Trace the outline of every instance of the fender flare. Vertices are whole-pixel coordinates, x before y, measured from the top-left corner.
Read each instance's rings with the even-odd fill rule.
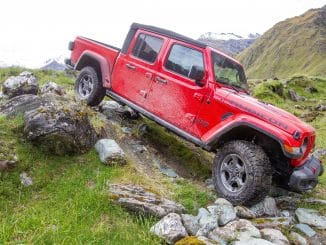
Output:
[[[81,54],[81,55],[74,67],[75,70],[80,70],[84,67],[90,65],[89,63],[84,60],[89,59],[96,61],[94,62],[98,62],[101,74],[103,87],[107,88],[111,88],[111,67],[108,61],[102,56],[92,51],[86,50]]]
[[[239,127],[243,126],[248,127],[261,133],[271,138],[277,142],[278,142],[281,148],[284,155],[289,158],[293,158],[295,156],[285,151],[284,146],[285,141],[284,140],[279,138],[273,134],[266,130],[260,127],[256,124],[246,120],[247,121],[238,120],[240,121],[232,122],[225,127],[225,129],[223,129],[214,133],[209,139],[205,142],[207,146],[213,149],[214,146],[222,136]]]

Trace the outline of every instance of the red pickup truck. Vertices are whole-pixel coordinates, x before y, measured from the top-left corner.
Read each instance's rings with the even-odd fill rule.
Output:
[[[268,192],[273,180],[295,191],[305,191],[315,187],[323,170],[322,162],[309,154],[315,145],[315,130],[289,113],[249,96],[246,78],[242,65],[234,59],[203,43],[161,28],[134,23],[131,27],[121,50],[117,48],[83,37],[77,37],[74,41],[69,43],[71,58],[66,60],[67,65],[80,72],[75,84],[75,93],[91,106],[98,105],[106,95],[119,102],[128,106],[202,148],[216,153],[212,169],[215,188],[219,195],[225,197],[234,204],[253,204],[262,199]]]

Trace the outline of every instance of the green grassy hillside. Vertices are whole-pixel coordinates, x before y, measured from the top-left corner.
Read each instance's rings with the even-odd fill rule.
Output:
[[[318,9],[312,9],[300,16],[290,18],[278,23],[256,40],[254,44],[240,53],[237,57],[245,66],[248,78],[268,78],[277,77],[286,78],[296,74],[301,74],[319,76],[326,74],[326,5],[322,8]]]

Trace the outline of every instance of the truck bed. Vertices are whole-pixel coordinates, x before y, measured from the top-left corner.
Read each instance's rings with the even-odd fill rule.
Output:
[[[73,66],[78,63],[79,58],[84,56],[83,54],[87,53],[90,55],[95,54],[93,55],[101,54],[101,56],[105,58],[109,66],[110,75],[112,73],[113,67],[118,56],[120,52],[120,49],[110,45],[100,42],[84,37],[79,36],[75,39],[74,44],[74,52],[72,52],[71,61],[71,63]]]

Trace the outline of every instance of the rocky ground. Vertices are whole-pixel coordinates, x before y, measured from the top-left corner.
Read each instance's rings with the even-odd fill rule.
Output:
[[[302,204],[313,207],[320,206],[324,215],[326,201],[306,195],[302,195],[275,188],[265,200],[252,207],[234,206],[226,200],[215,196],[209,170],[209,164],[213,156],[172,135],[145,119],[141,118],[131,110],[112,101],[105,101],[98,107],[90,109],[81,102],[74,99],[70,92],[53,82],[47,82],[40,86],[36,77],[31,72],[24,72],[17,76],[9,77],[4,81],[0,98],[0,114],[6,118],[1,120],[13,120],[20,115],[24,115],[20,133],[23,141],[27,141],[38,148],[42,154],[62,156],[82,154],[95,148],[98,154],[98,158],[107,168],[124,169],[130,165],[132,174],[128,177],[128,172],[118,181],[108,181],[106,186],[109,198],[116,205],[120,206],[132,214],[148,217],[156,217],[147,230],[169,244],[325,244],[326,217],[311,208],[302,208]],[[0,146],[0,174],[11,173],[21,163],[19,151],[15,145],[15,140],[2,140],[9,133],[0,131]],[[182,203],[177,202],[168,187],[190,179],[191,185],[196,185],[195,193],[201,190],[208,194],[203,206],[188,205],[188,199],[179,198]],[[26,187],[33,186],[38,180],[33,178],[31,170],[27,168],[18,174],[21,185]],[[288,95],[295,103],[306,99],[294,91],[288,90]],[[314,153],[320,157],[325,156],[325,150],[321,148]],[[318,104],[313,111],[323,113],[323,104]],[[89,180],[87,185],[91,190],[96,183]],[[135,181],[134,173],[144,179]],[[201,198],[204,196],[196,196],[192,193],[189,198]],[[295,109],[304,111],[306,108]],[[323,194],[323,189],[317,190]]]

